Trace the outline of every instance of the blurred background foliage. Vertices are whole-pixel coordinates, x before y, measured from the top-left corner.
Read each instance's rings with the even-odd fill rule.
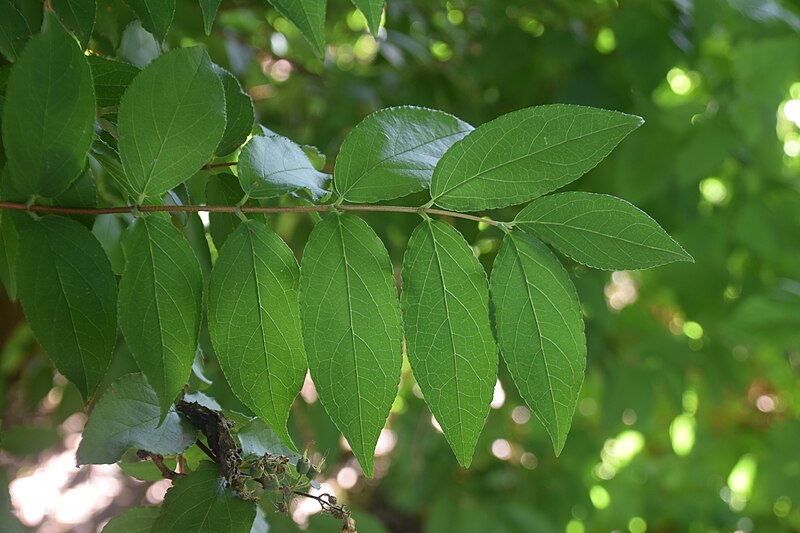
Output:
[[[588,369],[572,430],[562,455],[556,459],[544,430],[524,406],[502,364],[495,400],[470,471],[459,468],[419,395],[408,367],[378,450],[375,480],[365,479],[308,385],[294,406],[290,423],[296,442],[327,458],[321,482],[354,509],[361,532],[661,532],[800,531],[800,161],[800,7],[787,0],[454,0],[448,1],[390,0],[377,39],[347,0],[329,1],[326,59],[320,62],[298,31],[264,2],[223,0],[211,36],[205,36],[197,2],[180,0],[166,44],[171,47],[203,44],[216,62],[233,72],[252,96],[259,124],[326,154],[329,172],[345,133],[369,113],[386,106],[415,105],[442,109],[476,125],[512,110],[547,103],[585,104],[641,115],[647,122],[610,157],[571,188],[617,195],[646,210],[695,256],[696,264],[676,264],[645,272],[599,272],[565,261],[577,285],[587,321]],[[56,460],[67,463],[84,420],[78,392],[54,372],[37,347],[15,304],[0,294],[0,382],[3,420],[0,453],[15,501],[40,486],[29,481]],[[157,485],[118,478],[118,466],[73,469],[43,478],[52,491],[35,490],[40,505],[16,511],[25,523],[42,531],[91,531],[126,507],[159,500]],[[157,46],[122,2],[102,0],[92,49],[142,66],[152,58]],[[206,335],[192,385],[227,407],[246,412],[227,389]],[[384,240],[398,271],[405,245],[417,218],[403,214],[377,214],[365,217]],[[494,228],[454,220],[489,269],[502,235]],[[274,215],[269,221],[300,256],[312,222],[301,214]],[[293,518],[309,531],[333,531],[339,526],[304,503],[293,509]],[[184,225],[207,269],[216,253],[198,218]],[[294,531],[293,521],[266,510],[271,532]],[[192,202],[204,202],[204,172],[189,187]],[[113,238],[123,225],[108,218],[94,233]],[[511,220],[515,208],[492,213],[493,218]],[[134,370],[115,363],[109,378]],[[8,516],[9,498],[0,497],[0,516]],[[406,199],[409,205],[421,204],[419,196]],[[82,516],[74,508],[93,504]]]

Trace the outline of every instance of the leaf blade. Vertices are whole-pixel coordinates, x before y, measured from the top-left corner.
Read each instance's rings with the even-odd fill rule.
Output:
[[[95,24],[96,12],[96,0],[52,0],[51,5],[54,11],[65,27],[73,31],[84,49],[87,47]]]
[[[498,344],[520,394],[549,432],[557,456],[563,448],[582,384],[586,353],[583,322],[576,290],[563,267],[545,246],[529,235],[513,232],[505,237],[495,261],[490,282]]]
[[[112,383],[94,407],[85,426],[82,439],[77,451],[77,465],[90,464],[112,464],[118,461],[126,450],[133,448],[143,449],[156,454],[169,455],[183,452],[195,442],[197,431],[171,407],[161,422],[161,411],[157,396],[142,373],[126,374]]]
[[[324,53],[325,37],[325,22],[326,0],[305,0],[301,2],[294,0],[269,0],[279,13],[293,23],[301,32],[312,47],[317,56],[322,57]]]
[[[357,217],[335,213],[316,225],[306,247],[301,268],[301,322],[309,365],[321,402],[336,425],[348,440],[355,456],[368,476],[372,476],[374,448],[395,397],[400,376],[402,327],[399,306],[387,252],[379,238],[365,222]],[[343,382],[354,386],[342,386]]]
[[[242,402],[267,423],[284,442],[293,447],[286,425],[291,406],[304,381],[307,365],[302,343],[298,298],[300,272],[294,255],[283,241],[263,224],[252,221],[243,223],[226,239],[213,269],[209,289],[209,330],[220,365],[233,391]]]
[[[141,22],[143,27],[157,38],[159,43],[163,43],[174,16],[176,5],[175,0],[123,0],[134,12]]]
[[[199,0],[200,5],[203,17],[205,35],[210,35],[214,20],[221,1],[222,0]]]
[[[676,261],[692,261],[691,256],[676,242],[648,215],[628,202],[612,196],[580,192],[566,192],[546,196],[535,200],[517,215],[514,224],[522,230],[539,236],[573,259],[590,267],[608,270],[633,270],[653,267]]]
[[[373,35],[377,35],[382,17],[384,4],[384,0],[352,0],[352,2],[362,13],[366,19],[370,31]]]
[[[368,116],[347,135],[337,158],[334,173],[334,182],[337,192],[349,202],[371,202],[397,198],[429,187],[434,168],[447,149],[473,129],[470,125],[453,116],[443,112],[419,107],[404,106],[383,109]]]
[[[140,69],[131,64],[98,56],[87,56],[91,68],[97,103],[97,107],[106,107],[119,105],[122,96],[132,81],[139,74]]]
[[[127,182],[127,188],[140,203],[147,197],[157,197],[189,178],[211,157],[223,134],[226,122],[224,92],[219,78],[213,70],[209,57],[202,48],[194,47],[174,50],[156,59],[135,78],[123,95],[119,109],[119,151]]]
[[[439,423],[449,444],[460,464],[466,468],[470,465],[477,440],[489,411],[497,372],[498,356],[489,320],[488,287],[485,272],[463,237],[451,225],[427,219],[414,230],[404,257],[402,303],[408,359],[426,402]]]
[[[231,489],[225,487],[225,482],[216,464],[208,461],[202,461],[197,469],[192,473],[176,480],[166,494],[160,515],[152,529],[161,533],[183,533],[189,531],[196,533],[249,533],[256,515],[256,503],[246,501],[234,495]]]
[[[431,184],[431,192],[436,204],[446,209],[461,211],[472,211],[509,206],[530,200],[570,183],[598,164],[626,135],[643,123],[641,118],[621,113],[575,105],[548,105],[528,108],[509,113],[482,125],[453,146],[441,159],[434,172]]]
[[[253,128],[255,119],[253,103],[250,95],[244,91],[236,78],[228,71],[214,64],[214,68],[220,79],[224,88],[226,111],[226,126],[215,152],[216,156],[223,156],[231,153],[244,143]]]
[[[119,323],[132,354],[158,396],[164,415],[189,377],[196,352],[202,312],[203,277],[197,259],[186,240],[167,215],[156,214],[136,221],[123,235],[123,247],[126,263],[119,285]]]
[[[105,374],[111,360],[112,351],[116,343],[116,312],[117,288],[110,264],[97,240],[79,223],[63,217],[48,215],[38,221],[26,223],[19,228],[20,237],[16,268],[18,293],[28,320],[37,338],[58,370],[78,387],[85,400],[91,397]]]
[[[239,180],[243,190],[252,198],[267,199],[303,189],[307,190],[315,197],[321,197],[329,192],[325,186],[329,176],[316,170],[300,147],[285,137],[274,135],[267,136],[256,135],[245,144],[240,153],[238,166]]]
[[[15,189],[26,195],[35,194],[50,197],[63,193],[84,169],[87,153],[92,140],[95,109],[95,101],[90,69],[86,59],[74,40],[65,31],[54,15],[48,13],[42,34],[32,37],[12,69],[8,82],[2,122],[2,136],[12,183]],[[57,84],[57,94],[49,94]]]

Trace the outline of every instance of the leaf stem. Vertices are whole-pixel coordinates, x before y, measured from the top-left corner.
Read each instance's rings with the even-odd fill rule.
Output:
[[[283,207],[200,205],[159,205],[155,206],[147,205],[99,208],[87,208],[32,205],[14,202],[0,202],[0,209],[68,215],[131,214],[137,213],[162,212],[174,213],[179,212],[195,212],[228,213],[234,214],[238,212],[244,213],[318,213],[330,210],[330,205],[318,205]],[[415,214],[424,213],[428,215],[433,215],[456,218],[489,224],[495,226],[502,226],[506,223],[468,214],[434,208],[384,205],[368,205],[339,205],[335,208],[340,211],[361,212],[389,212]]]

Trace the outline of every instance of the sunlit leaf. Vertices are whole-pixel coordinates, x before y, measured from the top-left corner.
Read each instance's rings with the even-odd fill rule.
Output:
[[[583,379],[586,354],[583,320],[576,291],[563,267],[544,245],[529,235],[513,232],[504,238],[493,267],[491,277],[491,293],[498,344],[520,394],[548,431],[557,455],[562,450],[569,430]]]
[[[238,165],[239,180],[243,190],[253,198],[264,199],[303,189],[307,191],[315,197],[321,197],[329,192],[326,187],[329,176],[315,169],[301,148],[290,140],[276,135],[268,136],[256,135],[245,144],[240,153]]]
[[[381,110],[367,117],[348,134],[337,157],[334,174],[336,190],[347,200],[353,202],[369,202],[397,198],[429,187],[434,168],[447,149],[473,129],[470,125],[444,112],[415,107],[396,107]]]
[[[545,196],[534,201],[516,216],[515,225],[521,229],[536,234],[576,261],[595,268],[614,270],[630,270],[648,268],[676,261],[692,261],[691,257],[648,215],[628,202],[612,196],[579,192],[568,192]]]
[[[467,468],[471,463],[475,447],[489,410],[497,375],[498,355],[489,320],[488,286],[485,272],[463,237],[451,226],[443,222],[427,220],[414,229],[404,258],[402,303],[407,353],[415,377],[431,411],[440,425],[449,444],[461,465]]]
[[[162,414],[166,412],[189,378],[196,351],[202,313],[203,278],[198,261],[188,243],[179,230],[173,225],[169,216],[162,214],[153,214],[135,221],[122,238],[126,264],[119,286],[119,323],[131,352],[159,398]]]
[[[570,105],[548,105],[514,111],[482,125],[451,147],[438,163],[431,182],[431,194],[438,206],[459,211],[470,211],[502,207],[522,203],[559,188],[575,180],[603,160],[625,136],[642,124],[642,118],[613,111]]]
[[[293,253],[281,239],[263,223],[249,221],[242,224],[226,240],[220,251],[211,276],[208,301],[208,319],[209,329],[219,363],[233,392],[244,404],[265,421],[284,442],[293,446],[286,427],[289,410],[304,381],[307,368],[301,333],[298,296],[300,271]]]
[[[200,47],[175,49],[156,59],[136,77],[125,92],[119,107],[119,151],[126,178],[128,192],[139,202],[148,197],[157,197],[189,178],[211,157],[223,134],[225,127],[225,101],[222,85],[206,52]]]
[[[402,358],[402,327],[396,289],[387,252],[381,241],[364,221],[354,216],[334,213],[316,225],[310,237],[303,256],[301,271],[301,313],[304,343],[312,376],[322,403],[331,418],[347,440],[367,476],[372,477],[374,449],[397,392]]]

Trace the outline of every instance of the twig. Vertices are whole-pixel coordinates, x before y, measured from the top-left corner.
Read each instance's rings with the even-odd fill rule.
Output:
[[[167,479],[173,480],[177,479],[180,475],[165,465],[163,455],[155,454],[141,449],[137,451],[137,455],[140,459],[145,460],[149,458],[159,470],[164,478]]]
[[[31,205],[14,202],[0,202],[0,209],[70,215],[129,214],[136,212],[150,213],[155,212],[164,212],[173,213],[178,212],[243,213],[309,213],[329,211],[333,207],[328,205],[320,205],[281,207],[240,206],[200,205],[182,205],[132,206],[101,208],[86,208]],[[433,215],[458,218],[500,227],[508,227],[511,223],[499,221],[468,214],[434,208],[422,208],[402,206],[382,205],[339,205],[334,208],[342,211],[359,212],[389,212],[413,214],[423,213]]]

